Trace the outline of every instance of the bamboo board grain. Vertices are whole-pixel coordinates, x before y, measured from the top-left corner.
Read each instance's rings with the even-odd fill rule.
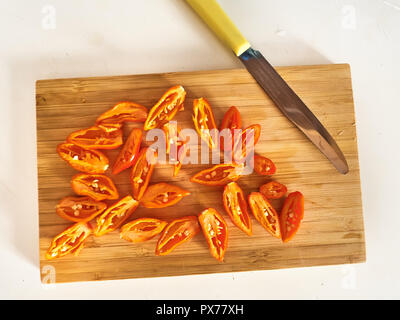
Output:
[[[45,80],[36,81],[37,111],[37,142],[39,190],[40,260],[42,281],[49,282],[49,272],[53,270],[56,282],[65,282],[167,276],[271,269],[365,262],[365,246],[356,133],[350,69],[348,65],[322,65],[278,68],[279,72],[317,116],[336,140],[347,158],[351,170],[347,176],[340,175],[324,157],[280,112],[244,69],[105,77]],[[158,257],[154,255],[156,239],[135,245],[120,239],[117,231],[102,237],[90,237],[79,257],[67,256],[55,261],[45,261],[44,255],[53,237],[71,224],[56,215],[54,208],[60,198],[72,194],[69,182],[75,171],[56,155],[55,148],[71,131],[91,126],[99,115],[119,101],[133,100],[150,108],[167,89],[176,84],[182,84],[188,92],[184,112],[179,112],[176,118],[182,127],[194,128],[191,119],[192,99],[203,96],[211,102],[217,122],[221,121],[224,113],[231,105],[237,106],[241,113],[245,127],[254,123],[262,124],[262,134],[255,151],[274,160],[279,170],[274,178],[288,186],[289,191],[302,191],[305,196],[305,217],[300,230],[292,242],[284,244],[270,236],[252,217],[254,235],[250,238],[232,225],[228,218],[229,236],[229,248],[224,263],[219,263],[210,256],[205,240],[201,234],[178,248],[168,256]],[[189,177],[208,165],[189,165],[184,167],[177,178],[172,178],[172,165],[157,166],[152,179],[153,183],[163,181],[173,183],[189,190],[192,194],[173,207],[162,209],[138,209],[131,218],[151,216],[167,219],[200,213],[206,207],[214,207],[226,216],[221,202],[222,188],[206,187],[188,182]],[[246,193],[254,191],[268,179],[251,174],[238,181]],[[113,178],[117,185],[121,195],[129,193],[128,172]],[[134,125],[128,125],[123,128],[126,136]],[[112,162],[116,154],[114,150],[108,153]]]

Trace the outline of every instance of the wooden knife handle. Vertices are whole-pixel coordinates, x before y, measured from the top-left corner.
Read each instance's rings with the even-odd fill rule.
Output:
[[[186,1],[202,19],[214,32],[222,41],[232,49],[237,56],[239,56],[248,49],[251,47],[249,43],[240,32],[234,24],[215,0],[186,0]]]

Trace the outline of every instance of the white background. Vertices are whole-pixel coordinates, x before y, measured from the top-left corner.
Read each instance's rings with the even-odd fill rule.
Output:
[[[241,67],[240,62],[213,35],[182,0],[128,0],[12,1],[0,0],[0,236],[0,298],[64,298],[179,299],[184,298],[233,299],[264,299],[287,298],[313,299],[338,298],[400,298],[399,218],[399,143],[400,29],[400,1],[357,0],[219,0],[221,4],[255,48],[260,49],[274,66],[309,64],[350,63],[352,68],[360,158],[367,248],[367,263],[359,265],[195,276],[50,285],[42,285],[39,280],[36,148],[34,84],[36,79],[219,69]]]

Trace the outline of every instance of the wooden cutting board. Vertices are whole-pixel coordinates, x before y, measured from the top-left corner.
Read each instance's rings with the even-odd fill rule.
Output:
[[[316,115],[336,140],[347,158],[350,169],[349,175],[342,176],[290,121],[286,119],[244,69],[88,78],[41,80],[36,82],[37,118],[37,142],[39,189],[40,261],[42,281],[66,282],[198,274],[356,263],[365,261],[365,246],[356,133],[350,69],[348,65],[322,65],[278,68],[279,72]],[[214,207],[226,216],[229,230],[229,248],[223,263],[218,262],[210,256],[206,242],[201,233],[163,258],[154,255],[157,238],[142,244],[132,244],[121,239],[116,231],[102,237],[91,236],[78,257],[68,256],[52,261],[45,260],[44,255],[53,237],[72,224],[55,214],[55,206],[62,197],[73,194],[69,182],[76,172],[57,156],[55,149],[72,131],[91,126],[99,115],[120,101],[133,100],[150,108],[168,88],[176,84],[182,84],[188,92],[184,110],[175,118],[182,127],[193,128],[191,118],[193,98],[206,97],[212,105],[217,123],[221,121],[225,111],[234,104],[242,114],[244,128],[258,122],[263,128],[256,152],[275,160],[279,172],[273,178],[288,186],[289,191],[301,191],[305,196],[305,217],[298,233],[292,242],[285,244],[274,238],[252,217],[254,235],[249,237],[232,225],[222,206],[222,188],[202,186],[189,182],[189,176],[211,165],[189,165],[184,167],[177,178],[172,178],[172,165],[157,166],[151,182],[169,182],[190,190],[193,194],[172,207],[161,209],[147,209],[139,207],[131,218],[150,216],[166,219],[198,214],[207,207]],[[242,178],[239,183],[247,194],[267,181],[265,177],[250,175]],[[131,192],[127,171],[114,178],[122,196]],[[116,151],[108,152],[111,163],[115,159]],[[124,126],[124,136],[128,134],[133,125]]]

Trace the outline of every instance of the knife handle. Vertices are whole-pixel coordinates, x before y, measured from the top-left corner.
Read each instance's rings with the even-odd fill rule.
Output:
[[[251,47],[249,43],[240,32],[234,24],[215,0],[186,0],[186,1],[202,19],[216,34],[222,41],[232,49],[237,56],[239,56],[248,49]]]

